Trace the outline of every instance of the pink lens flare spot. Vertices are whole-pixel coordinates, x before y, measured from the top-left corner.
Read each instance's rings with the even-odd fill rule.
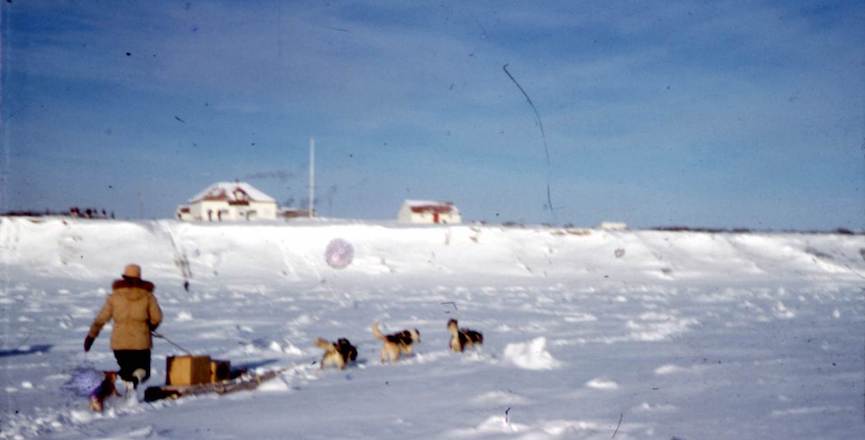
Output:
[[[325,259],[328,265],[336,269],[342,269],[351,264],[354,254],[353,246],[345,240],[337,238],[331,241],[328,245],[325,251]]]

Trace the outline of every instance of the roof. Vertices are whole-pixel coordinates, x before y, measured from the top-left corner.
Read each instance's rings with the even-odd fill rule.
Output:
[[[276,200],[253,186],[245,182],[218,182],[211,185],[190,199],[188,203],[192,203],[204,200],[222,200],[226,201],[230,204],[242,204],[250,201],[261,202],[272,202],[276,203]]]
[[[411,200],[405,200],[404,205],[408,206],[413,213],[429,212],[448,213],[452,211],[458,211],[452,202],[448,201]]]

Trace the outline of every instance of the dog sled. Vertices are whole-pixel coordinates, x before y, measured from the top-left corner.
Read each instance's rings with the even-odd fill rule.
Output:
[[[212,359],[208,356],[186,355],[182,356],[169,356],[166,360],[166,385],[149,386],[144,393],[144,402],[151,402],[166,399],[176,399],[187,396],[206,394],[226,394],[239,391],[256,389],[261,383],[276,377],[286,370],[276,369],[259,372],[249,371],[244,368],[232,369],[229,361]],[[103,371],[104,379],[89,393],[90,407],[94,412],[102,412],[109,397],[122,395],[115,386],[118,376],[118,371]],[[134,393],[133,389],[128,389],[123,394]]]

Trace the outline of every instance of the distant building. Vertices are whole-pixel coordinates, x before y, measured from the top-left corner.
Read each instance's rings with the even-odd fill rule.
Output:
[[[400,209],[398,215],[398,221],[402,223],[437,224],[457,224],[461,223],[461,217],[458,209],[452,202],[438,201],[405,200]]]
[[[283,207],[278,209],[277,216],[282,219],[291,220],[289,219],[303,218],[307,218],[311,217],[308,209],[287,207]],[[315,214],[315,211],[312,212]]]
[[[273,220],[277,218],[277,204],[276,200],[246,182],[216,182],[189,200],[186,204],[178,206],[176,215],[179,220],[212,222],[233,221]]]

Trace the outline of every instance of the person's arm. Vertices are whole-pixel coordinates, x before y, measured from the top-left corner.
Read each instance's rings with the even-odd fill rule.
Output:
[[[160,324],[162,319],[162,313],[158,303],[152,292],[148,299],[148,306],[149,326],[151,331],[155,330]]]
[[[105,324],[112,318],[113,308],[111,297],[108,297],[103,306],[92,323],[85,339],[84,346],[85,352],[89,350],[93,342],[98,335]]]

